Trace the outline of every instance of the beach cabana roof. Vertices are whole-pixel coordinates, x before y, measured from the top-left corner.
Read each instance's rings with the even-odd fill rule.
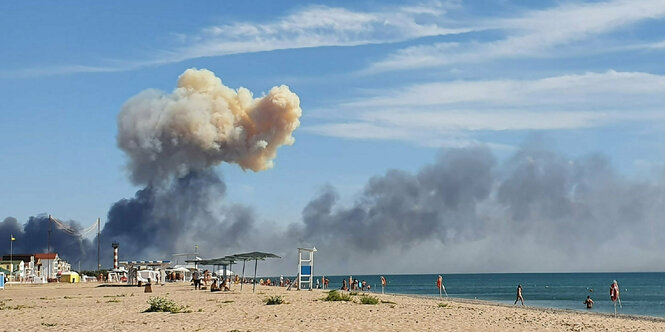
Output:
[[[204,265],[229,265],[235,263],[237,259],[233,256],[223,256],[225,257],[210,259],[206,259],[198,261],[199,264]]]
[[[242,260],[243,262],[242,277],[244,281],[245,262],[248,260],[255,260],[255,267],[253,283],[253,292],[255,291],[258,260],[264,260],[267,258],[281,258],[281,257],[271,253],[261,252],[250,252],[241,254],[231,255],[238,260]],[[242,282],[241,284],[241,290],[242,288]]]
[[[281,258],[281,257],[271,253],[261,252],[250,252],[248,253],[239,254],[231,255],[234,257],[239,260],[263,260],[267,258]]]

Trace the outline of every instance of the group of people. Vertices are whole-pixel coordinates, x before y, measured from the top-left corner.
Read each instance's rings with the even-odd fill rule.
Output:
[[[211,292],[223,290],[229,291],[228,282],[232,282],[228,278],[224,278],[220,276],[215,276],[215,273],[211,274],[208,270],[204,270],[202,273],[196,270],[192,274],[192,281],[194,285],[194,290],[200,290],[202,285],[207,286],[210,282],[210,288]],[[238,276],[235,276],[236,282],[239,280]]]
[[[368,292],[371,288],[371,285],[366,282],[365,280],[359,281],[358,279],[354,279],[350,276],[347,285],[347,280],[343,278],[342,283],[341,290],[350,291],[354,291],[358,290],[363,291],[367,290]]]
[[[328,289],[329,287],[329,279],[322,276],[321,279],[321,283],[317,277],[316,282],[316,288],[318,289],[322,287],[324,288],[322,289]]]

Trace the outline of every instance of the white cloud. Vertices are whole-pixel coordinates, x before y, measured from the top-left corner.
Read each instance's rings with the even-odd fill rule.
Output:
[[[322,118],[325,123],[308,127],[308,131],[323,135],[355,139],[385,139],[415,142],[422,145],[431,145],[432,141],[457,141],[474,142],[473,134],[479,131],[538,130],[559,130],[589,128],[630,121],[665,121],[665,101],[662,97],[665,93],[665,76],[635,72],[621,72],[610,71],[602,73],[589,73],[557,76],[531,80],[496,80],[437,82],[407,86],[397,89],[372,91],[368,97],[340,104],[334,117]]]
[[[543,108],[564,106],[569,109],[586,108],[597,108],[611,109],[620,104],[640,105],[657,103],[663,105],[660,101],[665,90],[665,76],[639,72],[618,72],[612,70],[602,73],[590,72],[579,74],[564,75],[531,80],[498,80],[438,82],[413,85],[387,91],[376,91],[374,96],[344,104],[345,107],[364,107],[433,106],[453,106],[463,104],[485,105],[491,108],[511,106],[516,107],[538,106]]]
[[[644,20],[662,18],[665,14],[665,1],[639,0],[618,0],[614,1],[580,4],[566,4],[553,8],[528,12],[521,16],[486,23],[485,25],[505,32],[505,39],[483,42],[472,41],[464,43],[439,43],[409,47],[399,50],[370,66],[366,71],[373,72],[419,68],[454,64],[479,62],[501,58],[524,57],[549,57],[560,48],[610,32]]]
[[[463,33],[473,29],[451,23],[446,16],[446,11],[452,4],[435,1],[419,5],[381,8],[374,11],[356,11],[344,8],[323,6],[308,6],[270,22],[236,22],[202,28],[198,34],[186,35],[179,33],[171,33],[175,42],[179,42],[180,46],[156,53],[152,58],[136,61],[121,61],[109,65],[89,66],[61,66],[13,71],[9,74],[17,76],[47,75],[84,72],[106,72],[132,70],[144,67],[178,62],[195,58],[267,51],[332,46],[354,46],[372,44],[392,43],[424,37]]]
[[[348,9],[323,6],[309,6],[270,23],[243,22],[207,27],[198,35],[192,37],[193,43],[175,52],[174,58],[190,58],[287,49],[328,46],[351,46],[402,41],[416,38],[468,32],[470,28],[458,27],[447,27],[445,21],[445,6],[437,1],[426,5],[386,8],[371,12],[352,11]]]

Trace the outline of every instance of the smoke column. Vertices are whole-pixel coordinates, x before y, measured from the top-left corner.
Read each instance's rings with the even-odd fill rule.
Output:
[[[642,181],[619,176],[606,157],[594,154],[571,158],[531,142],[500,163],[488,148],[481,146],[446,150],[433,162],[414,173],[392,170],[369,179],[352,204],[341,204],[333,186],[327,186],[303,208],[302,220],[285,227],[259,224],[250,207],[223,202],[227,186],[213,167],[223,162],[234,163],[245,169],[259,171],[272,167],[278,146],[293,144],[292,132],[298,127],[301,113],[298,97],[285,86],[275,87],[263,98],[254,98],[247,89],[227,89],[211,71],[189,69],[181,75],[176,89],[169,94],[152,90],[144,91],[127,101],[118,117],[118,145],[128,156],[128,169],[132,181],[143,186],[134,197],[117,201],[110,209],[102,234],[104,266],[109,266],[112,260],[111,241],[119,241],[126,259],[162,259],[174,252],[189,251],[195,243],[212,255],[256,249],[291,254],[297,246],[316,245],[318,270],[328,273],[407,273],[430,272],[444,268],[450,272],[610,271],[654,271],[665,265],[664,249],[665,177],[654,176]],[[45,239],[48,225],[42,216],[30,218],[23,228],[12,217],[0,222],[0,234],[14,233],[25,239],[16,249],[27,253],[45,250]],[[94,262],[90,241],[72,238],[54,229],[53,246],[67,259]],[[0,241],[0,250],[10,245]],[[294,261],[285,256],[283,262]]]
[[[132,181],[147,186],[137,192],[134,198],[120,200],[111,207],[102,235],[104,241],[119,241],[125,257],[162,257],[171,253],[191,251],[194,244],[198,244],[212,254],[221,254],[223,249],[237,248],[254,228],[256,219],[250,208],[222,202],[227,191],[223,179],[211,168],[223,162],[234,163],[245,169],[260,171],[271,168],[279,146],[294,144],[293,132],[299,125],[301,113],[299,97],[284,86],[273,87],[264,97],[254,98],[249,90],[242,88],[235,90],[228,88],[211,71],[188,69],[179,77],[176,89],[169,94],[153,90],[143,91],[126,102],[118,117],[118,145],[129,157],[127,165]]]
[[[271,168],[279,146],[293,144],[292,132],[298,127],[301,114],[299,97],[286,86],[273,87],[263,98],[254,98],[249,90],[241,88],[236,91],[223,85],[221,80],[208,70],[187,69],[179,78],[176,89],[170,94],[154,90],[147,90],[130,99],[123,107],[118,117],[118,145],[129,157],[128,167],[133,181],[138,184],[148,184],[175,176],[182,177],[193,171],[201,171],[224,162],[235,163],[244,169],[259,171]]]
[[[301,111],[299,98],[284,85],[273,87],[264,97],[256,98],[245,87],[234,90],[223,85],[221,79],[208,70],[187,69],[178,79],[176,88],[170,93],[153,90],[146,90],[131,98],[124,104],[118,116],[117,144],[128,156],[127,167],[131,181],[144,187],[132,198],[120,200],[111,206],[101,235],[103,266],[109,267],[113,257],[111,243],[117,241],[123,249],[123,257],[130,259],[163,259],[176,252],[191,252],[193,244],[198,244],[212,254],[227,254],[226,249],[241,248],[241,244],[255,229],[255,218],[252,210],[245,206],[223,203],[227,187],[212,167],[224,162],[237,164],[244,169],[258,172],[272,167],[279,146],[294,144],[293,132],[299,125]],[[18,235],[17,252],[45,252],[48,223],[41,216],[31,218],[22,228],[14,218],[8,218],[0,223],[0,231]],[[63,257],[72,261],[81,259],[83,267],[95,266],[96,246],[88,240],[72,237],[54,228],[52,239],[53,247]],[[75,223],[70,222],[77,230],[82,228]]]

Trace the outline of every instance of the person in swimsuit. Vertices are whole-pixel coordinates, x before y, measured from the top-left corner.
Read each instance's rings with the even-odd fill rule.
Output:
[[[517,304],[518,301],[521,301],[522,306],[524,306],[524,301],[522,293],[522,288],[521,284],[518,284],[517,290],[516,299],[514,303],[514,305]]]

